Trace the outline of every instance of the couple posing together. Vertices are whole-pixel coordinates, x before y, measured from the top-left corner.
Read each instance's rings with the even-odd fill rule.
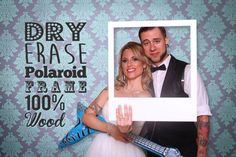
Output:
[[[207,157],[207,152],[209,129],[209,117],[211,114],[208,104],[208,96],[202,80],[198,74],[197,83],[197,123],[191,122],[132,122],[132,107],[124,106],[124,114],[119,106],[116,111],[116,122],[109,122],[108,115],[108,105],[113,105],[108,103],[108,90],[104,89],[92,103],[90,104],[83,117],[84,124],[101,132],[96,135],[91,145],[85,155],[87,157],[92,157],[96,156],[103,157],[135,157],[156,156],[150,152],[146,152],[129,142],[126,133],[131,132],[135,134],[140,135],[156,143],[167,147],[178,148],[181,154],[185,157]],[[121,97],[187,97],[191,95],[190,91],[190,65],[175,58],[167,52],[169,41],[164,27],[140,27],[139,34],[140,44],[135,42],[129,42],[122,47],[120,51],[119,66],[118,74],[115,85],[115,97]],[[103,122],[95,117],[101,113],[107,122]]]

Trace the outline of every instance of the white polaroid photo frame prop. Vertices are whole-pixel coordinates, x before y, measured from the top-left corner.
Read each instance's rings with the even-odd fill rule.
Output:
[[[133,116],[133,121],[197,121],[197,43],[197,24],[196,20],[164,20],[162,21],[134,21],[112,22],[108,22],[108,76],[109,98],[109,119],[113,121],[116,120],[116,109],[118,105],[124,106],[123,105],[127,104],[132,106]],[[190,26],[190,51],[191,55],[190,59],[191,65],[191,97],[185,98],[174,97],[172,98],[156,98],[142,97],[136,98],[114,97],[114,82],[115,78],[114,73],[114,29],[118,28],[139,27],[152,27],[155,26],[162,26],[166,27],[177,26]],[[137,39],[138,37],[138,31],[137,33]]]

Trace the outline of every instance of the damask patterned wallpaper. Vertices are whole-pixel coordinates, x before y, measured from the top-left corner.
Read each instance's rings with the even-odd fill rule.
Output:
[[[90,137],[78,143],[63,150],[58,150],[57,145],[59,141],[76,123],[76,103],[80,101],[87,105],[92,101],[107,84],[108,70],[107,60],[108,58],[108,29],[107,25],[109,21],[169,20],[197,19],[197,26],[198,70],[203,79],[209,95],[210,107],[213,115],[211,119],[211,127],[208,157],[214,157],[219,156],[236,157],[236,151],[236,51],[236,1],[232,0],[136,0],[129,1],[125,0],[40,0],[21,0],[17,1],[9,0],[1,0],[0,5],[0,90],[0,156],[23,156],[25,157],[44,156],[50,157],[55,156],[63,157],[82,156],[90,144],[92,138]],[[49,53],[51,44],[56,43],[57,47],[60,52],[60,64],[50,64],[49,67],[56,69],[73,69],[70,63],[71,59],[64,51],[64,46],[69,43],[71,44],[70,50],[74,55],[76,59],[75,66],[80,67],[79,58],[80,54],[76,53],[79,49],[79,43],[84,43],[83,50],[85,53],[87,79],[80,79],[87,82],[85,93],[77,91],[81,88],[77,78],[69,79],[76,82],[75,89],[76,93],[65,93],[62,89],[62,93],[55,94],[54,101],[55,104],[57,96],[61,96],[66,109],[49,110],[42,112],[42,117],[59,118],[63,111],[65,111],[65,127],[26,127],[27,120],[24,114],[27,112],[26,99],[25,67],[27,66],[25,52],[25,22],[37,22],[45,28],[46,22],[59,22],[64,28],[61,34],[64,40],[60,42],[49,41],[45,42],[45,34],[38,42],[43,43],[45,51],[46,64],[49,63]],[[184,54],[189,45],[188,31],[179,29],[170,29],[169,35],[173,44],[170,48],[174,55],[180,58],[187,60]],[[80,34],[80,42],[71,41],[71,32],[66,24],[71,21],[76,23],[81,22],[87,22]],[[123,30],[117,30],[116,34],[124,38],[116,41],[117,46],[115,50],[119,50],[124,41],[131,40],[138,40],[136,31],[127,32]],[[32,81],[38,81],[43,80],[47,83],[48,87],[52,87],[53,82],[56,80],[63,85],[63,79],[48,79],[50,78],[39,79],[34,77]],[[43,65],[37,61],[37,57],[34,53],[30,59],[34,66],[39,68]],[[32,42],[31,51],[36,52],[37,49],[36,42]],[[55,59],[51,62],[56,63]]]

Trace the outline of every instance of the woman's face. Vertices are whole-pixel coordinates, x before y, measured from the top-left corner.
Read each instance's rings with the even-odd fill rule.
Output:
[[[135,56],[134,55],[134,54],[131,49],[125,49],[123,52],[121,60],[121,65],[123,74],[127,77],[126,78],[130,80],[135,79],[142,76],[143,70],[146,66],[146,65]]]

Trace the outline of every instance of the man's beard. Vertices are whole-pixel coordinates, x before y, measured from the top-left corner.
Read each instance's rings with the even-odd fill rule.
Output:
[[[167,55],[167,48],[164,53],[160,55],[162,56],[159,57],[159,60],[157,61],[153,60],[155,61],[151,60],[153,64],[157,64],[156,65],[163,62]]]
[[[160,62],[159,63],[163,62],[167,55],[167,48],[164,53],[160,56]]]

